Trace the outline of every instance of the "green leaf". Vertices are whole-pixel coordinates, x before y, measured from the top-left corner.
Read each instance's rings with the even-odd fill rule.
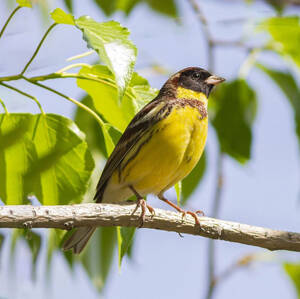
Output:
[[[27,203],[27,197],[34,194],[42,204],[66,204],[72,202],[80,202],[81,196],[85,193],[90,176],[94,166],[93,160],[81,133],[72,121],[61,116],[52,114],[44,115],[18,114],[0,115],[0,174],[1,178],[0,183],[0,197],[5,204],[18,204]],[[16,136],[11,135],[15,132]]]
[[[47,275],[48,279],[50,277],[51,265],[53,254],[55,250],[58,246],[59,242],[57,239],[57,237],[56,230],[52,229],[51,228],[48,232],[47,246],[46,261],[46,265]]]
[[[158,94],[159,90],[150,86],[147,80],[139,75],[138,73],[134,72],[132,78],[128,87],[128,92],[133,94],[134,98],[133,104],[135,108],[135,113],[136,113],[148,103],[155,98]]]
[[[111,137],[109,132],[111,128],[112,127],[108,124],[104,124],[102,127],[102,132],[104,136],[105,144],[106,148],[107,156],[110,156],[114,148],[114,143]]]
[[[121,11],[128,15],[132,12],[133,8],[137,5],[146,3],[153,11],[170,17],[178,17],[178,8],[175,0],[162,0],[164,1],[158,0],[94,0],[94,3],[104,12],[106,16],[110,16],[116,12]]]
[[[24,230],[23,235],[23,237],[27,244],[31,252],[32,256],[32,277],[34,281],[36,278],[36,273],[38,256],[39,256],[41,248],[41,236],[38,234],[32,231]]]
[[[11,239],[10,258],[12,265],[15,260],[16,246],[18,242],[18,241],[22,240],[26,243],[28,247],[31,252],[32,260],[32,279],[35,280],[36,276],[36,272],[38,256],[39,256],[41,248],[41,236],[31,230],[23,229],[14,229],[13,232]]]
[[[56,8],[53,12],[50,13],[51,17],[54,21],[55,23],[60,24],[75,25],[74,17],[70,14],[65,12],[60,8]]]
[[[179,206],[181,205],[181,201],[182,187],[182,182],[180,181],[177,183],[176,183],[174,187],[176,192],[177,200],[177,205]]]
[[[287,17],[276,17],[270,18],[264,21],[259,25],[259,29],[266,31],[270,34],[271,38],[269,42],[269,46],[278,53],[284,57],[290,58],[300,68],[300,50],[299,52],[300,44],[300,18],[297,16],[289,16]]]
[[[124,94],[125,90],[131,79],[135,63],[137,52],[136,48],[128,38],[129,32],[126,28],[121,26],[118,22],[112,21],[101,23],[94,21],[91,17],[83,16],[75,21],[77,27],[83,31],[83,37],[87,42],[89,47],[93,48],[98,53],[100,58],[108,67],[114,75],[115,81],[118,88],[118,99],[121,100]]]
[[[286,2],[283,0],[267,0],[267,3],[274,8],[277,12],[277,13],[282,14],[286,5]]]
[[[33,149],[30,142],[26,142],[26,137],[32,126],[32,116],[18,115],[18,116],[11,114],[8,115],[4,114],[0,114],[0,178],[1,176],[0,185],[0,197],[5,204],[21,204],[24,202],[23,181],[23,175],[27,169],[30,157],[33,155]]]
[[[94,0],[95,4],[108,16],[110,16],[117,11],[123,11],[127,15],[129,15],[133,9],[137,4],[141,4],[145,3],[154,11],[161,14],[171,17],[178,17],[178,9],[175,0],[162,0],[164,1],[158,0]]]
[[[137,74],[135,72],[121,102],[121,105],[118,104],[118,98],[116,86],[113,81],[113,76],[106,66],[97,65],[92,67],[83,67],[78,74],[82,77],[88,78],[91,80],[83,79],[78,79],[77,82],[78,86],[87,92],[92,97],[94,106],[97,112],[109,123],[121,132],[123,132],[136,113],[145,105],[156,96],[157,90],[151,88],[146,80]]]
[[[27,7],[31,8],[32,6],[32,4],[30,0],[16,0],[17,4],[19,4],[19,6],[23,7]]]
[[[75,258],[74,254],[70,251],[64,251],[62,252],[61,247],[62,249],[62,244],[70,235],[73,231],[68,231],[66,234],[64,231],[57,229],[50,229],[47,241],[46,265],[46,274],[48,279],[50,279],[50,276],[52,268],[52,260],[54,251],[56,250],[60,253],[62,253],[64,258],[67,264],[70,268],[72,270],[74,265],[75,259]]]
[[[108,16],[109,16],[115,12],[116,8],[116,0],[94,0],[94,3]]]
[[[93,283],[100,292],[103,289],[111,266],[114,254],[114,250],[116,243],[116,227],[104,227],[102,228],[98,228],[94,234],[82,256],[82,263]]]
[[[82,76],[89,77],[93,76],[99,79],[99,81],[93,81],[89,80],[79,79],[77,81],[78,86],[84,90],[92,97],[94,106],[97,112],[107,121],[116,128],[120,131],[124,131],[127,125],[132,118],[134,114],[134,108],[129,98],[124,99],[121,103],[121,105],[118,104],[118,98],[116,86],[114,85],[113,81],[105,80],[105,78],[113,79],[112,75],[106,67],[98,65],[100,66],[88,67],[84,67],[80,70],[79,75]]]
[[[77,107],[75,118],[75,121],[81,130],[86,134],[87,138],[87,142],[91,151],[95,151],[99,152],[107,158],[113,150],[116,143],[116,139],[115,139],[118,134],[121,135],[110,125],[103,122],[102,126],[95,120],[96,119],[84,110],[79,107]],[[84,104],[93,110],[95,110],[92,100],[88,95],[81,100]],[[100,118],[102,116],[98,115]],[[117,140],[120,138],[118,136]]]
[[[211,109],[210,118],[218,136],[222,152],[226,153],[241,163],[245,163],[250,159],[251,155],[252,130],[252,126],[256,113],[256,95],[253,89],[249,86],[245,80],[240,79],[224,84],[217,89],[210,101]]]
[[[0,234],[0,256],[1,258],[1,254],[3,243],[4,245],[4,236],[1,232]]]
[[[260,64],[255,65],[258,67],[268,75],[280,88],[284,93],[291,104],[295,105],[299,100],[299,96],[300,92],[296,82],[292,74],[288,71],[287,70],[284,72],[268,68],[267,67]]]
[[[162,14],[172,17],[177,17],[178,15],[178,10],[176,4],[177,3],[173,0],[163,0],[165,1],[157,0],[146,0],[146,3],[155,11]]]
[[[99,152],[106,157],[112,152],[117,141],[115,139],[119,132],[118,132],[112,127],[108,124],[102,123],[104,124],[100,126],[93,116],[88,113],[84,110],[79,107],[77,107],[75,118],[75,122],[79,127],[86,135],[86,139],[90,150]],[[92,100],[90,96],[86,96],[80,101],[84,104],[93,110],[95,110]],[[98,115],[100,118],[102,116]],[[120,138],[118,136],[117,140]]]
[[[257,65],[260,69],[264,71],[274,82],[280,88],[287,98],[293,109],[294,113],[295,125],[296,129],[296,133],[298,137],[299,144],[300,146],[300,90],[298,86],[296,81],[291,73],[287,71],[283,72],[276,70],[268,68],[262,65]]]
[[[140,3],[143,3],[143,0],[117,0],[116,3],[116,10],[122,11],[127,15],[129,15],[135,6]]]
[[[118,246],[119,268],[121,267],[122,261],[123,258],[128,251],[132,243],[133,239],[136,229],[135,227],[117,227],[117,234]]]
[[[285,263],[283,266],[285,271],[289,276],[297,292],[298,298],[300,298],[300,264]]]
[[[126,254],[128,258],[132,260],[133,259],[134,245],[134,238],[129,246]]]
[[[199,184],[204,176],[204,175],[206,168],[206,153],[205,151],[197,164],[188,176],[182,180],[182,204],[185,205],[191,194],[195,191],[197,186],[199,186]]]
[[[13,229],[12,232],[10,243],[10,259],[11,261],[15,260],[13,259],[15,255],[17,242],[21,236],[22,232],[22,230],[20,229]]]
[[[72,13],[73,11],[73,0],[64,0],[64,2],[68,10]]]
[[[75,122],[81,131],[85,133],[86,137],[86,141],[90,150],[95,151],[99,153],[104,156],[107,156],[104,138],[102,131],[99,127],[99,125],[95,118],[88,113],[84,110],[79,107],[77,107],[75,115]],[[82,98],[80,102],[92,109],[95,110],[93,105],[92,98],[88,95]]]

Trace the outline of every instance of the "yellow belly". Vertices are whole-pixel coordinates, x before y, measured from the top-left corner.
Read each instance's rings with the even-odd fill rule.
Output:
[[[161,194],[189,174],[200,158],[205,146],[208,122],[207,118],[201,120],[198,110],[188,106],[181,108],[175,108],[166,119],[162,120],[155,125],[149,134],[145,134],[141,139],[127,155],[121,164],[123,168],[120,177],[118,171],[115,171],[110,180],[104,194],[103,202],[119,202],[127,199],[133,194],[127,186],[132,185],[142,197],[151,193],[156,195]],[[138,149],[138,152],[133,159],[134,154]]]

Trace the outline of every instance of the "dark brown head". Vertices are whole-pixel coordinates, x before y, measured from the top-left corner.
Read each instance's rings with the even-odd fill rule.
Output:
[[[162,89],[168,89],[175,90],[180,87],[198,92],[202,92],[208,97],[214,86],[226,80],[225,79],[217,76],[213,75],[204,69],[197,67],[188,67],[178,72],[172,76],[170,78],[166,83]]]

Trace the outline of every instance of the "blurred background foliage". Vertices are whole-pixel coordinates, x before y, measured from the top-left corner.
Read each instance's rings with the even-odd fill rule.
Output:
[[[57,9],[51,13],[52,22],[58,26],[64,25],[73,26],[75,30],[80,30],[87,47],[98,54],[98,59],[92,66],[79,61],[90,52],[73,58],[74,61],[65,68],[50,74],[28,77],[25,69],[19,74],[9,75],[0,77],[0,84],[24,95],[37,103],[40,110],[40,114],[8,113],[5,104],[6,99],[0,96],[4,113],[0,114],[0,198],[4,204],[68,204],[91,200],[99,173],[94,171],[95,167],[100,169],[132,117],[157,94],[157,89],[152,88],[146,79],[134,71],[137,49],[129,37],[129,31],[116,21],[99,22],[87,17],[74,18],[72,14],[85,13],[76,11],[76,0],[63,0],[63,9]],[[222,85],[213,93],[209,108],[210,120],[218,139],[219,147],[218,180],[222,178],[221,160],[226,154],[242,166],[251,159],[251,148],[253,136],[253,126],[258,107],[256,91],[247,80],[248,73],[254,67],[260,70],[282,90],[294,114],[295,134],[300,140],[300,93],[298,76],[300,64],[300,27],[299,16],[285,15],[286,9],[300,5],[300,1],[292,0],[264,1],[274,9],[274,17],[262,19],[254,24],[243,39],[229,41],[215,40],[210,32],[208,16],[201,15],[201,1],[189,0],[206,33],[208,50],[212,51],[217,46],[243,47],[248,56],[236,77]],[[98,290],[103,290],[117,247],[120,266],[123,257],[132,258],[135,229],[102,228],[97,231],[83,255],[75,257],[70,253],[62,253],[71,269],[75,269],[75,263],[81,264]],[[16,246],[21,239],[26,243],[32,254],[32,276],[34,280],[42,242],[47,243],[47,272],[54,271],[51,266],[54,251],[59,251],[65,233],[52,229],[45,238],[38,230],[14,230],[10,238],[6,233],[0,233],[0,254],[2,245],[7,239],[11,244],[11,260],[13,261]],[[123,13],[129,19],[133,10],[142,3],[154,12],[171,19],[175,19],[180,23],[180,7],[176,0],[90,0],[107,16],[113,16],[116,12]],[[77,106],[74,120],[55,114],[45,114],[37,99],[16,87],[9,82],[23,80],[24,76],[28,83],[48,90],[72,102]],[[176,186],[178,201],[184,205],[201,182],[205,174],[208,150],[189,176]],[[67,78],[75,78],[77,85],[85,94],[79,102],[47,86],[47,80],[63,80]],[[1,17],[8,17],[17,6],[29,8],[32,4],[39,8],[43,19],[49,23],[50,5],[47,1],[9,0],[6,12],[1,12]],[[298,291],[299,299],[300,279],[300,264],[285,263],[283,267]],[[271,52],[284,62],[286,69],[271,69],[263,58],[263,52]],[[155,65],[152,71],[170,74],[163,66]],[[212,64],[208,66],[212,72],[216,67]],[[219,180],[216,187],[222,189],[222,184]],[[220,193],[216,192],[216,200],[220,199]],[[108,47],[113,42],[117,46],[113,48]],[[206,297],[212,297],[212,291]]]

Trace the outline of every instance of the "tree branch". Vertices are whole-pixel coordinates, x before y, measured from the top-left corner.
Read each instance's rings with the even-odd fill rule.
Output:
[[[74,227],[89,226],[130,226],[139,227],[140,209],[133,214],[136,204],[124,205],[102,204],[89,203],[91,204],[66,205],[54,206],[32,206],[28,205],[6,206],[0,206],[0,228],[48,228],[69,229]],[[147,211],[143,228],[149,228],[188,234],[197,235],[209,238],[223,240],[261,247],[271,250],[287,250],[300,252],[300,233],[295,233],[275,230],[211,218],[205,217],[200,217],[201,228],[195,226],[193,217],[187,215],[185,220],[183,220],[181,214],[169,211],[159,209],[155,209],[155,216],[153,216]]]

